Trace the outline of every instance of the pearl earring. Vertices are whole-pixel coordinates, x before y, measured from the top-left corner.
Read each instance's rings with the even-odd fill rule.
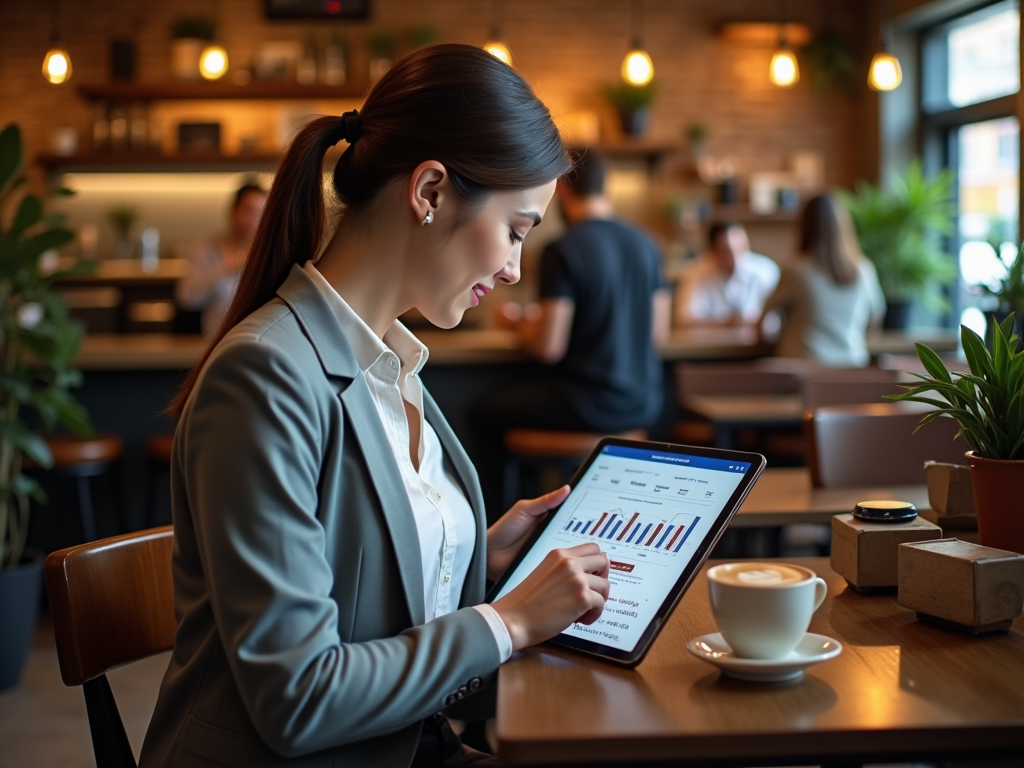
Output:
[[[432,211],[428,210],[422,222],[421,221],[421,226],[426,226],[432,223],[434,217]]]

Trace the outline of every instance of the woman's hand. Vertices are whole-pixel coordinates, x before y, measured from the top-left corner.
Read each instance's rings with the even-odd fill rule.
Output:
[[[547,512],[561,504],[569,494],[569,487],[565,486],[536,499],[520,500],[487,531],[487,578],[493,581],[500,577],[512,562],[527,539]]]
[[[609,593],[609,560],[596,543],[586,543],[567,549],[552,550],[529,576],[513,590],[492,604],[507,627],[515,651],[554,637],[576,621],[589,625],[600,617]]]

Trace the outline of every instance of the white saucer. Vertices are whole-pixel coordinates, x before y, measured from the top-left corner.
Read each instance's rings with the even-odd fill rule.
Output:
[[[725,675],[742,680],[760,682],[778,682],[794,680],[800,677],[806,667],[834,658],[842,652],[842,646],[838,641],[823,635],[807,633],[791,653],[779,659],[765,660],[738,658],[719,632],[691,639],[686,648],[697,657],[718,667]]]

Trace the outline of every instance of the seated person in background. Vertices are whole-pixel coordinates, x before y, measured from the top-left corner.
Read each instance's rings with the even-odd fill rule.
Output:
[[[266,192],[256,184],[248,183],[236,190],[230,214],[230,232],[221,237],[201,242],[194,246],[189,254],[190,272],[178,281],[175,292],[176,301],[182,308],[193,311],[202,311],[201,327],[204,335],[211,335],[217,330],[235,294],[243,267],[266,200]]]
[[[677,299],[676,324],[680,326],[753,325],[760,318],[764,302],[779,281],[779,268],[772,258],[751,252],[747,233],[740,224],[729,222],[716,222],[710,226],[708,251],[691,263],[683,275]]]
[[[765,313],[777,311],[782,315],[781,330],[775,353],[782,357],[812,358],[830,366],[864,366],[870,362],[865,338],[868,328],[881,322],[886,306],[874,266],[863,254],[857,241],[852,222],[845,208],[831,196],[821,195],[809,200],[803,211],[799,224],[799,253],[792,263],[783,269],[778,286],[766,302]]]
[[[505,309],[505,323],[517,327],[527,353],[553,368],[551,377],[493,393],[474,406],[472,414],[479,459],[484,488],[496,494],[488,499],[488,510],[500,509],[497,493],[501,486],[502,436],[506,428],[524,427],[609,433],[650,426],[662,410],[662,365],[657,351],[669,334],[671,296],[664,278],[658,249],[651,239],[636,229],[614,218],[611,202],[604,194],[605,165],[593,151],[579,150],[574,170],[557,182],[555,198],[569,230],[545,248],[540,259],[539,304],[519,313],[517,304]]]

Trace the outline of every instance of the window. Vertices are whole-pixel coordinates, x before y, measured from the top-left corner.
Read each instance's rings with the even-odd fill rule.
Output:
[[[944,165],[955,169],[957,180],[956,228],[948,249],[957,254],[960,274],[959,289],[951,295],[954,309],[952,318],[984,335],[986,312],[993,310],[993,302],[982,286],[995,286],[1015,254],[1019,228],[1019,154],[1020,130],[1014,96],[1020,88],[1020,13],[1018,0],[1004,0],[941,24],[923,33],[921,40],[921,106],[925,158],[933,171]]]
[[[998,3],[947,23],[930,31],[923,40],[923,107],[925,112],[936,112],[975,104],[1016,93],[1020,85],[1019,48],[1020,13],[1018,1]]]

